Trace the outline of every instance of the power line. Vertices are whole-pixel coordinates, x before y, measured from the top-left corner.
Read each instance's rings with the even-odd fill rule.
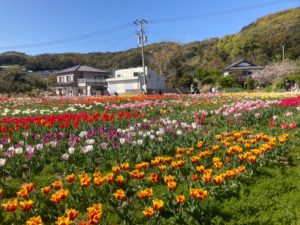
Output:
[[[134,33],[130,32],[132,33],[130,33],[123,38],[119,40],[115,43],[108,47],[105,51],[109,51],[110,50],[114,47],[121,43],[122,42],[126,40],[130,37],[136,34]]]
[[[229,14],[242,11],[253,10],[258,8],[265,7],[276,4],[282,4],[288,2],[298,2],[295,0],[287,0],[283,1],[273,0],[273,1],[265,3],[247,6],[237,8],[226,10],[217,11],[213,12],[209,12],[200,14],[186,16],[176,17],[162,18],[156,19],[152,19],[148,20],[151,21],[153,23],[162,23],[175,22],[179,21],[188,20],[196,18],[206,17],[217,16],[222,15]]]
[[[105,35],[116,32],[121,31],[119,30],[127,29],[132,26],[132,23],[127,23],[125,24],[116,26],[102,30],[97,31],[85,34],[78,35],[76,36],[49,41],[33,43],[21,45],[17,45],[5,46],[0,47],[0,50],[7,50],[16,49],[31,48],[44,47],[64,44],[72,42],[76,42],[82,40],[90,39],[98,36]],[[148,22],[153,23],[163,23],[174,22],[193,19],[195,18],[208,17],[229,14],[231,13],[244,11],[258,9],[256,8],[266,7],[270,5],[286,3],[287,2],[299,2],[299,0],[284,0],[286,1],[273,0],[273,1],[265,3],[236,8],[227,10],[218,11],[199,14],[179,17],[174,17],[155,19],[147,20],[141,19],[140,21]],[[112,45],[112,47],[117,44],[124,40],[122,39],[120,41]],[[139,20],[136,20],[136,25]],[[128,38],[130,35],[129,36],[124,39]],[[110,49],[111,47],[107,48]]]
[[[20,45],[15,45],[0,47],[0,50],[13,49],[32,48],[41,47],[45,47],[54,45],[58,45],[67,43],[74,42],[87,39],[93,38],[102,35],[106,35],[112,33],[117,32],[121,30],[127,29],[133,25],[131,23],[123,24],[123,25],[116,26],[102,30],[97,31],[85,34],[83,34],[71,37],[60,39],[55,40],[51,41],[40,42],[28,44]]]

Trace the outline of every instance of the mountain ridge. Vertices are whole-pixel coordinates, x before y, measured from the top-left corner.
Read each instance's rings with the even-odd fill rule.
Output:
[[[196,41],[184,44],[180,44],[175,42],[163,42],[153,43],[145,47],[146,63],[166,77],[175,76],[179,79],[186,73],[193,73],[200,69],[214,69],[221,70],[227,65],[239,58],[245,58],[258,64],[265,65],[272,62],[281,60],[282,54],[282,45],[285,45],[285,55],[287,59],[295,60],[300,58],[300,7],[295,8],[279,12],[264,16],[245,26],[236,34],[225,35],[223,38],[211,38],[200,41]],[[83,64],[111,71],[117,69],[140,66],[141,64],[141,53],[139,48],[133,48],[124,51],[116,52],[67,53],[48,54],[48,53],[33,56],[13,51],[7,52],[0,54],[0,65],[10,65],[17,64],[25,67],[29,70],[37,71],[46,70],[58,70],[79,64]]]

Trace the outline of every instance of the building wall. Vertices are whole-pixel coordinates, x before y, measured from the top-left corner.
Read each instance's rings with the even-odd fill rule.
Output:
[[[101,73],[77,72],[73,73],[60,75],[57,75],[57,82],[58,86],[62,83],[70,83],[70,87],[57,87],[56,90],[56,95],[60,95],[59,89],[60,90],[62,90],[62,95],[67,96],[79,96],[79,87],[82,90],[80,94],[83,95],[91,95],[93,90],[92,90],[91,86],[95,86],[95,87],[99,85],[99,89],[100,87],[100,83],[91,84],[83,83],[78,84],[78,79],[98,79],[96,78],[102,79],[106,79],[104,78],[108,76],[108,73]],[[71,87],[72,83],[76,85],[78,87]],[[67,81],[67,77],[69,77],[69,81]],[[62,82],[59,82],[61,78]]]
[[[148,69],[147,84],[147,89],[165,89],[165,78],[161,76],[157,73],[154,71],[150,69]]]
[[[134,77],[134,73],[136,73],[140,75],[140,76],[143,75],[143,67],[139,67],[137,68],[133,68],[117,70],[115,72],[115,78],[129,78]],[[145,69],[147,74],[147,67]]]
[[[74,81],[74,78],[75,80],[74,74],[66,74],[64,75],[58,75],[57,78],[57,83],[69,83]],[[68,81],[67,82],[67,78],[68,76],[70,80]],[[59,81],[63,80],[62,81],[62,82]]]
[[[140,84],[140,83],[139,79],[135,80],[126,80],[112,81],[108,81],[108,92],[113,95],[115,92],[119,94],[124,94],[134,92],[141,89]]]
[[[142,88],[144,84],[143,67],[139,67],[137,68],[133,68],[118,70],[115,71],[115,78],[118,79],[124,79],[123,81],[119,81],[119,83],[127,81],[126,80],[126,78],[140,77],[140,84]],[[165,89],[165,78],[154,71],[147,67],[145,69],[147,75],[146,79],[147,85],[147,89]],[[110,83],[109,81],[109,87],[111,84]],[[141,87],[137,88],[140,89],[140,88]]]

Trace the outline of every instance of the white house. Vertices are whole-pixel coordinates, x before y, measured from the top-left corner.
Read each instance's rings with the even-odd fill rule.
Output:
[[[113,78],[106,79],[108,87],[107,91],[111,94],[115,93],[122,94],[134,94],[141,93],[145,91],[153,93],[154,92],[158,93],[160,89],[165,89],[165,78],[149,68],[145,67],[146,78],[143,72],[143,67],[139,67],[137,68],[132,68],[126,69],[116,70]]]
[[[99,69],[87,66],[81,65],[76,66],[72,67],[59,71],[55,73],[57,78],[57,84],[55,88],[57,95],[69,96],[88,95],[88,96],[93,95],[102,95],[106,93],[107,89],[106,78],[110,77],[110,73],[106,71]]]

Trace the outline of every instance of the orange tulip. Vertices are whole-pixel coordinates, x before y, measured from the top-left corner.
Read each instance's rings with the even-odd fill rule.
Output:
[[[190,159],[192,163],[196,163],[200,162],[200,157],[198,156],[194,156],[190,158]]]
[[[81,221],[77,224],[80,225],[90,225],[90,222],[86,221]]]
[[[114,195],[116,199],[120,200],[124,200],[126,198],[126,194],[125,193],[122,189],[118,189],[113,195]]]
[[[178,149],[177,150],[177,154],[182,154],[186,151],[185,150],[184,148],[180,148]]]
[[[72,172],[72,174],[68,175],[66,178],[67,181],[71,183],[72,182],[75,180],[75,176]]]
[[[214,151],[219,151],[220,147],[219,145],[213,145],[212,148]]]
[[[251,155],[247,157],[248,161],[252,162],[250,163],[255,163],[256,161],[256,156],[252,155]]]
[[[127,171],[129,168],[129,163],[125,162],[127,163],[122,163],[121,165],[121,169]]]
[[[169,191],[176,190],[176,188],[177,186],[175,181],[171,181],[167,183],[168,189]]]
[[[95,204],[91,207],[90,207],[87,209],[88,213],[88,221],[89,223],[87,224],[92,225],[97,224],[100,220],[102,216],[103,213],[102,208],[102,204]]]
[[[59,225],[71,225],[73,222],[67,217],[58,217],[56,223],[54,224]]]
[[[143,209],[143,214],[147,217],[149,218],[153,216],[154,216],[155,213],[153,208],[151,207],[146,208],[144,211]]]
[[[28,211],[32,208],[33,202],[32,200],[27,200],[29,201],[24,201],[20,202],[21,210],[24,211]]]
[[[193,174],[192,177],[193,182],[194,181],[198,181],[199,180],[199,176],[197,174]]]
[[[50,186],[45,186],[47,187],[41,188],[41,190],[43,193],[44,194],[48,194],[51,190]]]
[[[125,182],[125,180],[123,176],[121,175],[117,176],[117,178],[115,180],[116,183],[120,185],[123,185]]]
[[[27,198],[29,194],[29,193],[26,188],[22,188],[21,190],[17,192],[18,197],[23,198]]]
[[[11,199],[13,200],[9,200],[8,202],[2,204],[2,206],[6,211],[10,212],[14,212],[17,208],[18,204],[18,200],[16,199]]]
[[[190,191],[190,193],[191,197],[196,198],[203,200],[206,198],[207,198],[208,194],[206,190],[200,189],[196,189],[192,188]]]
[[[66,216],[71,220],[75,220],[77,217],[79,213],[80,212],[74,209],[70,209],[66,211]]]
[[[177,204],[184,204],[185,202],[185,196],[183,195],[178,195],[177,194],[176,199]]]
[[[153,189],[152,188],[148,188],[144,190],[142,190],[137,193],[139,198],[143,199],[147,197],[152,197],[153,195]]]
[[[112,182],[113,184],[114,178],[114,174],[112,173],[108,173],[105,178],[107,182],[111,184]]]
[[[201,166],[197,166],[196,169],[197,172],[204,173],[205,169],[205,168],[202,164]]]
[[[82,187],[85,188],[89,186],[91,182],[91,177],[87,176],[87,177],[80,178],[80,182]]]
[[[200,149],[203,147],[204,143],[203,141],[198,141],[196,145],[197,148]]]
[[[166,175],[164,178],[165,183],[168,183],[172,181],[175,181],[175,177],[171,175]]]
[[[153,208],[156,210],[160,210],[162,207],[163,209],[164,203],[162,200],[156,199],[154,200],[153,201]]]
[[[59,181],[55,181],[52,183],[52,187],[56,190],[57,190],[61,189],[63,185],[62,181],[58,180]]]
[[[112,169],[115,174],[119,173],[121,168],[118,166],[114,166]]]
[[[160,179],[158,175],[159,174],[153,173],[152,172],[149,176],[149,180],[152,182],[158,182]]]
[[[215,176],[213,179],[216,184],[219,185],[223,182],[224,178],[225,177],[218,175],[220,176]]]
[[[0,188],[0,198],[4,196],[4,190]]]
[[[104,179],[102,177],[98,176],[96,177],[94,177],[94,183],[96,186],[100,186],[104,183]]]
[[[43,225],[43,224],[42,220],[40,216],[36,216],[38,217],[31,217],[26,223],[26,225]]]
[[[159,165],[159,169],[162,171],[166,171],[167,167],[166,165],[161,165],[160,167]]]

